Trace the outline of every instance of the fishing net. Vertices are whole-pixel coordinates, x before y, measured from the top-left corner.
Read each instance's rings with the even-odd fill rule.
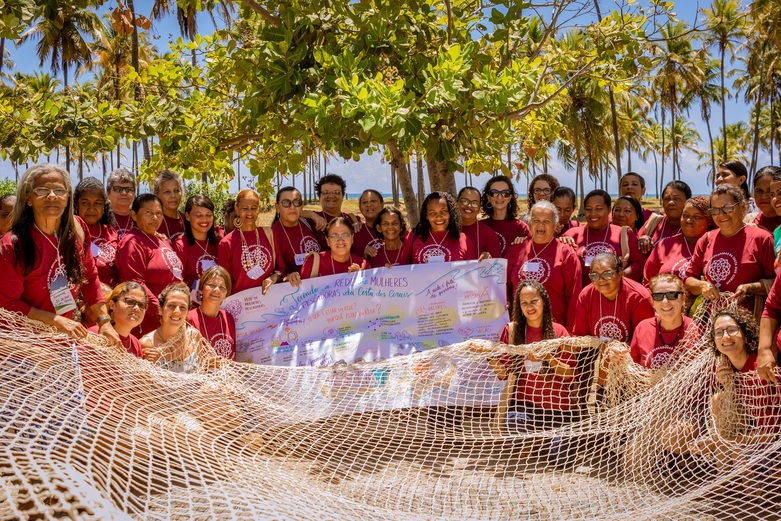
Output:
[[[715,355],[705,348],[700,331],[685,339],[686,350],[652,373],[625,360],[603,371],[598,339],[588,338],[515,346],[474,341],[374,363],[316,368],[285,368],[231,363],[202,365],[192,374],[177,374],[120,352],[94,335],[79,343],[18,315],[0,312],[0,518],[5,519],[380,519],[778,519],[781,484],[781,446],[777,432],[779,387],[761,382],[754,373],[737,374],[723,386],[714,382]],[[548,353],[571,359],[573,404],[565,420],[556,415],[526,423],[513,396],[531,370],[548,377],[555,364],[526,364]],[[463,405],[456,391],[466,383],[472,396],[484,392],[483,402]],[[497,371],[504,372],[506,386],[497,385]]]

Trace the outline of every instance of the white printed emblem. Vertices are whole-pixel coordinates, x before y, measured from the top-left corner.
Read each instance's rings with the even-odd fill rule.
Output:
[[[705,271],[706,276],[718,289],[732,282],[736,276],[738,263],[736,258],[731,253],[723,252],[715,255],[711,258]]]

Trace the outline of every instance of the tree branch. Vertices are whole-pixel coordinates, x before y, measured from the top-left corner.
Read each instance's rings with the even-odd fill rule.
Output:
[[[586,73],[597,60],[598,58],[594,57],[582,68],[576,72],[561,85],[557,88],[555,92],[539,102],[530,102],[522,109],[505,113],[504,117],[510,120],[514,120],[521,119],[530,112],[544,106],[559,95],[563,90],[567,88],[578,78]],[[533,101],[541,81],[542,74],[536,86],[531,98]]]
[[[275,27],[279,27],[282,23],[282,19],[272,14],[254,0],[241,0],[242,4],[243,3],[257,13],[264,19],[269,23]]]

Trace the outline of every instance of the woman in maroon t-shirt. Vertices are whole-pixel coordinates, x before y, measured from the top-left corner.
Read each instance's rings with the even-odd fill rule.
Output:
[[[421,219],[416,227],[412,247],[412,264],[421,264],[433,262],[446,262],[478,259],[478,254],[476,248],[472,242],[461,230],[460,216],[457,210],[455,202],[450,194],[446,192],[432,192],[424,199],[420,213]]]
[[[746,420],[737,433],[731,428],[731,432],[722,432],[718,435],[700,438],[689,443],[690,450],[697,455],[732,452],[735,447],[745,446],[748,451],[750,447],[777,441],[781,423],[781,409],[777,385],[763,383],[756,372],[757,366],[757,350],[759,335],[758,327],[752,315],[741,309],[734,310],[722,309],[714,314],[706,338],[718,360],[714,376],[716,390],[711,399],[711,407],[714,415],[718,420],[720,410],[736,405],[729,402],[730,398],[723,390],[723,386],[732,380],[735,388],[734,399],[746,413]],[[717,420],[716,429],[720,427]]]
[[[273,243],[273,236],[269,230],[258,226],[257,221],[260,205],[258,194],[252,190],[247,189],[239,192],[236,197],[237,227],[222,239],[218,247],[218,263],[230,272],[234,292],[238,293],[251,288],[261,287],[264,295],[270,286],[282,280],[285,267],[281,257],[277,255]]]
[[[579,408],[575,386],[577,359],[575,355],[564,348],[563,344],[556,348],[529,352],[525,357],[513,357],[504,355],[488,361],[499,378],[504,380],[513,375],[515,382],[515,402],[507,416],[507,428],[510,433],[519,433],[558,428],[576,419]],[[542,285],[535,281],[521,281],[514,298],[512,321],[505,327],[500,341],[514,345],[522,345],[569,336],[567,330],[553,319],[548,293]],[[570,458],[569,449],[561,439],[553,439],[549,448],[548,458],[555,463],[565,464]]]
[[[148,304],[148,298],[144,287],[136,282],[129,281],[120,283],[105,296],[113,325],[119,336],[123,347],[131,354],[139,358],[144,357],[139,339],[132,334],[132,330],[136,328],[142,323]],[[97,332],[97,326],[88,329],[93,332]]]
[[[329,251],[317,253],[310,253],[305,261],[300,273],[302,279],[314,278],[320,276],[348,273],[370,268],[368,262],[361,257],[351,252],[352,241],[355,233],[351,224],[344,217],[336,217],[327,224],[325,231]]]
[[[284,276],[283,281],[288,281],[294,286],[300,285],[300,271],[308,253],[320,253],[320,244],[317,235],[307,220],[302,218],[302,208],[304,204],[300,192],[292,186],[287,186],[280,189],[276,196],[276,215],[271,227],[277,255],[284,264]]]
[[[118,275],[115,258],[119,240],[116,229],[116,224],[108,198],[102,184],[96,177],[86,177],[76,187],[74,193],[74,210],[84,220],[88,227],[92,238],[91,250],[96,264],[100,281],[112,288],[118,281]]]
[[[120,242],[117,253],[119,281],[136,281],[146,287],[149,304],[144,321],[135,333],[140,336],[155,328],[158,323],[158,304],[157,295],[169,284],[182,281],[183,273],[183,265],[166,237],[158,232],[162,223],[163,213],[162,203],[158,197],[152,194],[142,194],[134,199],[131,214],[136,226],[128,232]]]
[[[697,243],[686,273],[685,285],[687,290],[694,295],[700,295],[710,300],[719,298],[722,292],[732,292],[735,300],[748,309],[755,309],[755,295],[766,296],[775,275],[774,266],[773,237],[767,231],[755,226],[746,225],[743,221],[746,210],[746,202],[742,191],[736,186],[726,184],[716,187],[710,197],[710,212],[718,229],[706,233]]]
[[[390,206],[382,209],[377,216],[375,223],[375,228],[378,237],[383,241],[378,250],[377,255],[367,260],[372,268],[397,266],[410,264],[411,241],[407,240],[408,234],[407,224],[400,210]]]
[[[473,187],[464,187],[458,192],[457,201],[461,219],[462,231],[473,243],[475,247],[480,254],[486,253],[493,258],[501,258],[501,245],[496,232],[482,220],[478,220],[478,216],[480,212],[481,199],[481,195],[480,191]]]
[[[85,338],[88,329],[71,318],[77,306],[76,300],[80,292],[96,317],[101,333],[119,345],[119,338],[111,323],[100,287],[96,268],[90,249],[90,235],[85,222],[73,214],[72,193],[70,175],[59,165],[37,164],[26,171],[19,182],[11,229],[0,241],[0,271],[3,277],[0,287],[0,307],[21,313],[31,319],[41,321],[74,338]]]
[[[184,232],[184,217],[179,211],[184,191],[183,179],[180,174],[171,170],[163,170],[157,174],[154,182],[153,191],[161,200],[163,207],[163,219],[159,232],[166,236],[171,242]]]
[[[134,225],[130,212],[135,195],[136,189],[135,176],[126,168],[121,167],[112,171],[106,180],[106,189],[109,203],[116,223],[115,227],[118,239],[121,240],[124,236]]]
[[[553,193],[551,197],[551,201],[558,211],[559,219],[555,232],[555,237],[558,238],[572,228],[582,226],[579,221],[572,219],[572,215],[577,207],[577,201],[575,193],[571,188],[565,187],[558,187]]]
[[[662,191],[662,204],[665,215],[661,218],[657,215],[654,221],[653,229],[650,228],[651,222],[647,221],[638,232],[638,244],[640,251],[646,254],[657,244],[662,240],[676,235],[681,232],[681,222],[682,212],[686,201],[692,197],[691,187],[684,182],[677,179],[668,183]]]
[[[772,196],[773,192],[770,187],[773,181],[773,175],[781,173],[781,168],[774,166],[766,166],[757,171],[754,176],[753,187],[753,197],[756,205],[759,211],[751,222],[773,234],[775,230],[781,223],[781,219],[772,203]]]
[[[198,281],[205,271],[216,264],[217,260],[219,239],[214,225],[214,205],[209,197],[202,195],[195,195],[188,198],[185,207],[185,232],[173,241],[172,245],[183,265],[183,280],[196,293],[198,288]]]
[[[627,226],[636,233],[645,222],[643,215],[642,208],[639,201],[630,196],[621,196],[615,200],[611,213],[612,219],[612,223],[617,226]]]
[[[683,280],[697,242],[710,228],[714,223],[708,211],[709,205],[708,199],[703,196],[694,196],[687,201],[684,207],[681,218],[681,233],[658,242],[651,252],[645,264],[643,283],[647,286],[650,279],[661,273],[672,273]]]
[[[496,232],[500,242],[502,257],[517,237],[528,237],[529,231],[527,224],[517,217],[518,211],[517,195],[511,179],[503,174],[490,178],[482,191],[481,204],[484,214],[488,217],[483,221]]]
[[[363,226],[355,233],[352,249],[351,251],[357,255],[363,257],[368,260],[376,256],[379,249],[383,241],[377,235],[375,226],[377,217],[384,205],[384,201],[381,193],[376,190],[371,189],[367,189],[360,195],[359,202],[359,208],[364,220]]]
[[[229,272],[220,266],[215,265],[206,270],[200,279],[199,288],[201,306],[190,311],[187,316],[187,322],[197,329],[200,333],[211,345],[219,356],[235,361],[235,345],[236,333],[234,316],[219,308],[230,294],[232,288]]]

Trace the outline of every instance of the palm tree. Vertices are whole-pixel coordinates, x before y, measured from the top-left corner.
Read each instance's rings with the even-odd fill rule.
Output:
[[[57,75],[62,70],[64,88],[68,90],[68,71],[70,66],[78,66],[90,59],[91,53],[85,35],[93,36],[100,21],[95,12],[88,8],[68,7],[53,13],[52,17],[43,17],[26,32],[22,36],[19,43],[23,43],[29,40],[37,40],[36,53],[39,58],[41,67],[49,59],[52,72]],[[66,168],[70,172],[70,146],[66,141]]]
[[[707,28],[706,46],[717,46],[720,57],[720,70],[723,143],[722,156],[727,156],[728,138],[726,120],[726,102],[727,94],[725,82],[725,70],[726,54],[729,50],[731,57],[731,62],[734,58],[736,46],[742,42],[745,25],[745,15],[741,11],[739,0],[714,0],[710,9],[703,9],[702,11],[706,18]]]
[[[712,103],[718,102],[721,98],[721,92],[719,85],[716,81],[717,72],[719,69],[719,64],[718,60],[712,59],[706,49],[701,49],[697,56],[700,61],[700,67],[703,73],[702,80],[697,84],[695,89],[686,93],[684,104],[687,107],[694,99],[698,99],[700,103],[700,115],[705,123],[708,135],[710,154],[712,161],[708,182],[710,186],[714,186],[715,180],[716,166],[714,144],[710,120],[712,112],[711,107]]]
[[[748,162],[747,154],[748,148],[748,139],[749,129],[745,122],[740,122],[726,126],[726,133],[722,128],[721,135],[727,135],[729,145],[727,148],[727,155],[721,155],[724,149],[722,141],[722,137],[715,138],[714,142],[716,153],[715,162],[719,163],[730,160],[738,160],[744,163]],[[701,164],[713,161],[708,153],[701,153],[699,156],[701,160]]]
[[[697,89],[697,85],[702,81],[703,73],[697,60],[697,51],[693,48],[691,38],[687,34],[687,25],[680,21],[670,21],[661,30],[663,46],[654,47],[657,54],[657,75],[653,82],[655,88],[660,94],[660,103],[661,125],[665,125],[667,112],[669,113],[671,128],[675,125],[678,113],[685,108],[683,93]],[[680,170],[678,156],[679,147],[676,141],[677,133],[671,130],[672,145],[671,149],[673,164],[673,177]],[[665,138],[663,133],[662,140],[662,149],[666,148],[664,142]],[[664,161],[662,167],[662,179],[664,176]]]

